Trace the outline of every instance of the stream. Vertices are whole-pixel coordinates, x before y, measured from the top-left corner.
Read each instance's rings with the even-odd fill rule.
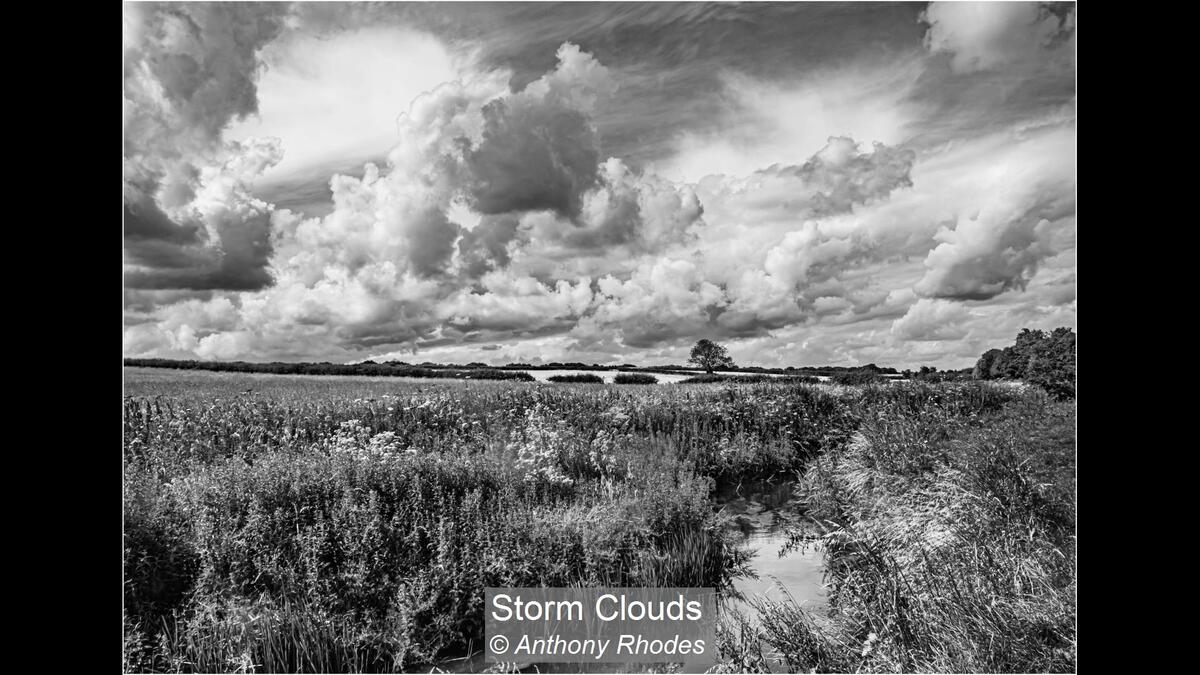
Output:
[[[733,599],[728,606],[752,618],[758,613],[746,602],[759,596],[778,601],[789,595],[803,608],[821,613],[827,610],[826,592],[823,583],[823,554],[812,547],[796,547],[781,556],[787,541],[786,530],[801,521],[801,507],[792,495],[794,480],[749,482],[729,487],[718,492],[717,503],[732,520],[731,525],[754,556],[749,565],[758,579],[743,577],[735,579],[734,588],[745,599]]]

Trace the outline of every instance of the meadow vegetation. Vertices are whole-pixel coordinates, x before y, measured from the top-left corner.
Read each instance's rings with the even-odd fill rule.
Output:
[[[785,375],[781,376],[761,374],[741,375],[729,375],[713,373],[694,376],[681,380],[679,384],[710,384],[715,383],[738,384],[775,383],[808,384],[815,384],[820,381],[817,377],[802,375]]]
[[[642,373],[618,373],[614,379],[614,384],[657,384],[658,380],[655,376]]]
[[[554,375],[548,378],[548,381],[556,383],[596,384],[603,384],[603,378],[597,375],[590,373],[576,373],[572,374]]]
[[[977,384],[893,387],[885,393],[871,388],[859,402],[860,422],[849,443],[830,448],[810,461],[796,487],[813,527],[792,532],[792,546],[818,546],[825,553],[831,610],[828,616],[811,616],[790,600],[757,602],[758,623],[736,616],[723,628],[723,651],[739,671],[767,672],[772,666],[794,671],[841,672],[1076,672],[1075,408],[1031,386],[1013,400],[988,402]]]
[[[814,528],[793,533],[795,544],[824,546],[829,559],[830,615],[813,616],[789,603],[764,604],[753,621],[723,623],[720,670],[1074,670],[1074,408],[1030,387],[978,382],[849,386],[778,381],[637,387],[473,381],[404,382],[388,378],[319,378],[127,369],[124,408],[124,666],[130,671],[386,672],[417,668],[478,650],[483,634],[483,589],[488,586],[713,586],[725,590],[750,564],[712,502],[720,486],[757,478],[795,475]]]

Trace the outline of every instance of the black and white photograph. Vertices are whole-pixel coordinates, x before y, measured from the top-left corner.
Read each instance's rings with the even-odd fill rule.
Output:
[[[935,1],[929,2],[123,2],[122,667],[130,673],[1070,673],[1077,672],[1077,3]]]

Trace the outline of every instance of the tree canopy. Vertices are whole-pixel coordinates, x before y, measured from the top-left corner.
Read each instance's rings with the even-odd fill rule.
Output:
[[[1048,333],[1041,330],[1022,329],[1013,345],[1000,349],[991,349],[981,355],[974,368],[973,375],[979,379],[1020,379],[1040,386],[1056,397],[1061,399],[1074,398],[1076,394],[1076,334],[1071,328],[1059,327]]]
[[[689,363],[693,363],[703,368],[709,373],[718,368],[736,368],[733,359],[729,356],[726,348],[707,339],[701,339],[692,348],[689,359]]]

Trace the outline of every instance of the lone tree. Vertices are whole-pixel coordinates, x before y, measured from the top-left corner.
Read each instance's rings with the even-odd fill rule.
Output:
[[[695,344],[690,353],[689,362],[704,368],[709,375],[717,368],[732,368],[736,367],[732,359],[728,354],[726,348],[707,339],[701,339]]]

